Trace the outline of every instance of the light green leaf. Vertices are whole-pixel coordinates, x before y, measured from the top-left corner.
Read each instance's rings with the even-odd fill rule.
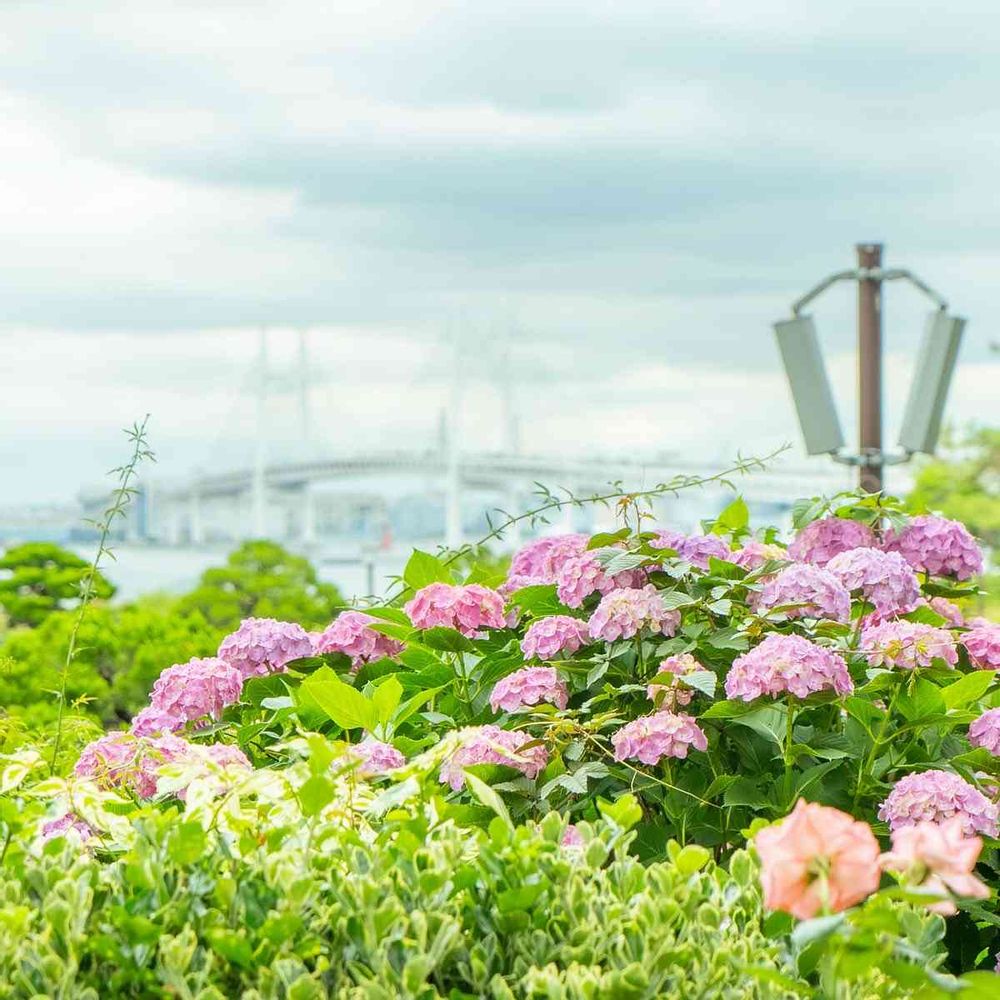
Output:
[[[466,771],[465,776],[466,785],[474,796],[484,805],[493,810],[507,826],[514,827],[505,803],[496,791],[476,776]]]
[[[716,525],[728,533],[740,532],[749,526],[749,511],[746,503],[742,497],[736,497],[719,515],[716,521]]]
[[[371,730],[378,724],[378,717],[375,705],[360,692],[333,676],[321,676],[317,674],[306,678],[301,687],[328,716],[343,729],[363,728]]]
[[[403,571],[403,578],[406,584],[414,590],[418,590],[432,583],[439,582],[452,583],[451,574],[445,565],[437,557],[415,548]]]
[[[957,681],[940,690],[941,696],[947,709],[961,708],[971,704],[983,696],[992,684],[995,678],[995,671],[978,670],[962,677]]]
[[[402,685],[394,675],[389,675],[376,689],[371,699],[379,722],[386,723],[391,720],[400,702],[403,691]]]

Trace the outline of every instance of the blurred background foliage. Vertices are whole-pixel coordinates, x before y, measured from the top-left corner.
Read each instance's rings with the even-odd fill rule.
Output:
[[[926,509],[940,512],[947,517],[962,521],[994,554],[993,571],[984,578],[982,585],[986,592],[975,611],[994,619],[1000,618],[1000,575],[997,571],[995,554],[1000,548],[1000,428],[975,428],[961,436],[952,435],[947,450],[949,457],[926,460],[916,471],[914,487],[908,498],[908,506],[915,511]]]
[[[335,585],[319,582],[311,563],[271,542],[251,541],[233,551],[224,566],[206,570],[194,590],[182,596],[151,594],[131,602],[115,605],[106,602],[114,590],[109,583],[88,610],[79,632],[79,653],[68,676],[67,699],[77,717],[113,727],[119,726],[146,702],[152,683],[165,667],[194,657],[214,655],[221,639],[249,615],[298,621],[310,629],[322,629],[334,618],[345,600]],[[71,609],[53,609],[36,623],[20,622],[8,611],[9,623],[0,634],[0,744],[21,725],[36,729],[54,720],[58,711],[56,690],[76,612]],[[63,554],[71,560],[78,558],[46,544],[43,548],[55,550],[51,562],[58,564]],[[16,552],[41,546],[21,546],[7,553],[11,564]],[[20,571],[16,564],[9,566],[15,579]]]

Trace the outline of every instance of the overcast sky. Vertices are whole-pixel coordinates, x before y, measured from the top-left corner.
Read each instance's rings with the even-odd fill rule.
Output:
[[[162,475],[241,460],[254,431],[251,373],[259,325],[269,325],[276,371],[294,371],[295,327],[311,327],[315,434],[324,448],[431,444],[446,391],[445,337],[450,323],[464,340],[466,439],[471,447],[502,444],[498,369],[509,352],[525,450],[669,450],[719,456],[798,439],[769,326],[799,294],[829,271],[852,265],[855,241],[882,239],[890,265],[910,267],[939,289],[970,322],[951,408],[952,419],[1000,423],[1000,357],[987,346],[1000,338],[1000,101],[1000,9],[993,0],[959,0],[931,7],[855,0],[522,3],[260,2],[6,3],[0,6],[0,502],[69,498],[121,457],[119,427],[148,411]],[[899,412],[925,301],[895,285],[886,292],[889,404]],[[849,427],[853,298],[844,287],[815,310]],[[270,403],[276,450],[297,434],[293,399]]]

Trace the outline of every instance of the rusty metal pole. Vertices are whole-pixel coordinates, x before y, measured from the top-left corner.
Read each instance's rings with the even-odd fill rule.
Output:
[[[859,454],[864,457],[875,456],[879,459],[875,464],[860,465],[859,484],[862,491],[876,492],[882,489],[883,480],[882,451],[882,384],[881,277],[861,278],[858,283],[859,446]],[[882,244],[866,243],[856,245],[858,267],[864,269],[881,268]]]

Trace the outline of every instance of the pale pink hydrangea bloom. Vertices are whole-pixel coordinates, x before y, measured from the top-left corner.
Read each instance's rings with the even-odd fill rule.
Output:
[[[839,810],[800,799],[791,814],[780,822],[761,830],[753,840],[761,861],[764,902],[769,909],[786,912],[799,919],[809,919],[824,911],[839,912],[861,901],[877,890],[880,882],[879,845],[870,827]]]
[[[516,769],[530,779],[534,779],[548,764],[548,751],[528,733],[509,731],[493,725],[473,726],[460,731],[461,745],[453,755],[442,764],[440,771],[440,782],[449,784],[454,791],[460,790],[465,784],[465,767],[480,764],[505,765]]]
[[[829,689],[841,695],[853,692],[853,684],[844,658],[836,652],[816,644],[801,636],[771,633],[757,646],[735,659],[726,678],[725,689],[728,698],[751,701],[764,695],[780,695],[788,693],[803,699],[813,693]]]
[[[710,557],[725,561],[734,561],[734,555],[728,544],[720,536],[698,534],[689,536],[671,529],[664,529],[657,532],[655,538],[650,541],[650,547],[660,549],[672,549],[676,551],[679,558],[703,570],[708,570]]]
[[[590,539],[585,535],[576,533],[543,537],[529,542],[512,557],[508,579],[515,577],[525,579],[531,579],[538,583],[554,583],[562,566],[567,559],[584,554]]]
[[[687,706],[692,700],[694,695],[693,690],[685,686],[683,679],[684,675],[701,671],[705,669],[689,652],[665,658],[660,664],[658,674],[670,673],[673,680],[653,682],[647,685],[647,696],[658,705],[662,703],[665,707]]]
[[[181,758],[190,752],[191,744],[169,733],[156,738],[140,737],[124,732],[112,732],[86,745],[80,755],[72,773],[79,777],[91,778],[104,788],[122,788],[133,793],[140,798],[151,798],[156,794],[158,771],[162,765]]]
[[[47,822],[42,825],[40,833],[42,842],[45,843],[57,837],[63,837],[69,840],[78,839],[81,844],[86,844],[94,835],[93,829],[83,820],[72,812],[67,812],[63,816]]]
[[[174,717],[181,724],[207,718],[218,719],[225,708],[239,700],[244,681],[243,676],[237,668],[220,658],[194,658],[185,663],[174,665],[163,670],[153,685],[150,701],[150,714],[138,720],[138,728],[134,725],[132,730],[138,733],[154,727],[168,717]],[[171,731],[180,726],[170,726]]]
[[[504,600],[498,592],[478,584],[454,585],[443,583],[432,583],[418,590],[404,608],[412,623],[418,629],[445,627],[456,629],[467,637],[474,637],[486,629],[500,629],[505,627]]]
[[[641,588],[623,588],[611,591],[603,597],[588,622],[588,628],[592,638],[613,641],[631,638],[643,630],[670,636],[674,634],[680,623],[681,617],[678,611],[666,609],[661,595],[653,585],[649,584]]]
[[[561,846],[564,848],[579,849],[585,846],[582,834],[574,824],[568,824],[561,840]]]
[[[923,515],[912,518],[899,532],[891,531],[887,534],[884,544],[886,550],[899,552],[914,570],[936,576],[951,576],[963,581],[983,572],[983,554],[972,535],[960,522],[932,515]]]
[[[846,623],[850,621],[851,605],[850,593],[837,577],[821,567],[808,563],[793,563],[767,579],[761,592],[755,596],[752,602],[756,610],[763,611],[795,604],[784,612],[789,617],[806,617],[827,619]]]
[[[527,659],[549,660],[560,653],[573,654],[590,642],[589,632],[585,621],[565,615],[554,615],[536,620],[529,626],[521,643],[521,650]]]
[[[284,670],[288,662],[313,655],[312,641],[308,633],[298,624],[267,618],[248,618],[242,622],[238,629],[223,639],[218,651],[218,656],[238,669],[245,679],[255,676],[263,676]]]
[[[958,659],[958,651],[953,637],[948,630],[924,624],[902,620],[887,620],[864,628],[860,640],[860,649],[872,667],[893,667],[908,669],[931,666],[934,659],[940,659],[950,667],[955,667]]]
[[[857,548],[873,547],[876,543],[874,532],[866,525],[857,521],[833,516],[829,516],[809,523],[799,530],[788,548],[788,556],[792,559],[824,566],[836,555]]]
[[[965,623],[965,618],[960,608],[954,603],[943,597],[931,597],[926,603],[934,611],[946,619],[949,627],[962,627]]]
[[[627,570],[611,576],[606,573],[595,555],[591,551],[581,555],[568,558],[559,569],[557,576],[557,593],[560,601],[568,607],[577,608],[581,606],[586,598],[596,592],[603,594],[617,588],[642,586],[648,578],[647,572],[642,569]]]
[[[859,591],[864,599],[874,605],[876,613],[883,617],[904,614],[915,609],[921,598],[919,583],[912,569],[902,556],[894,552],[884,552],[878,549],[862,547],[837,554],[826,564],[826,568],[838,578],[850,592]]]
[[[977,789],[956,774],[941,770],[930,770],[908,774],[900,779],[880,807],[878,817],[887,822],[893,831],[922,821],[941,822],[957,816],[966,835],[979,833],[996,838],[998,831],[998,807]]]
[[[962,635],[960,639],[961,644],[965,647],[971,662],[975,667],[982,669],[1000,670],[1000,626],[978,618],[969,630]]]
[[[579,608],[587,597],[596,592],[604,593],[613,588],[613,582],[604,572],[596,558],[590,552],[567,559],[562,565],[557,575],[557,593],[560,601],[568,607]]]
[[[361,611],[349,610],[341,613],[314,641],[314,650],[316,654],[333,653],[342,653],[350,658],[355,671],[365,664],[379,659],[396,657],[406,648],[404,643],[383,634],[371,627],[379,622],[377,618]]]
[[[244,752],[236,745],[221,743],[215,743],[206,745],[198,745],[197,750],[214,763],[221,767],[236,767],[248,770],[252,770],[251,762]]]
[[[611,744],[615,749],[615,760],[637,760],[643,764],[655,764],[665,757],[687,757],[689,749],[708,750],[708,741],[698,724],[691,716],[664,711],[642,716],[627,723],[611,736]]]
[[[776,544],[762,542],[756,539],[748,539],[739,550],[732,554],[731,561],[737,565],[749,571],[757,570],[767,562],[788,560],[789,556],[787,550]]]
[[[1000,756],[1000,708],[993,708],[984,712],[970,725],[968,733],[970,743],[975,747],[986,749],[994,756]]]
[[[892,834],[892,849],[881,856],[880,863],[885,870],[899,873],[904,884],[923,888],[948,898],[927,907],[931,911],[946,916],[957,914],[957,908],[950,897],[987,898],[990,894],[988,889],[973,873],[982,848],[982,841],[978,836],[966,836],[961,820],[956,817],[942,822],[921,822],[894,830]]]
[[[132,718],[130,729],[135,736],[153,736],[163,733],[171,733],[183,728],[186,721],[172,714],[147,705]]]
[[[385,774],[399,767],[403,766],[406,762],[404,755],[392,745],[369,736],[347,749],[346,756],[358,764],[358,774],[362,777],[374,777]]]
[[[555,668],[539,667],[525,667],[499,680],[493,688],[490,697],[490,704],[494,712],[502,710],[511,712],[523,706],[532,706],[544,702],[551,703],[561,710],[566,708],[569,696],[566,682],[560,679]]]

